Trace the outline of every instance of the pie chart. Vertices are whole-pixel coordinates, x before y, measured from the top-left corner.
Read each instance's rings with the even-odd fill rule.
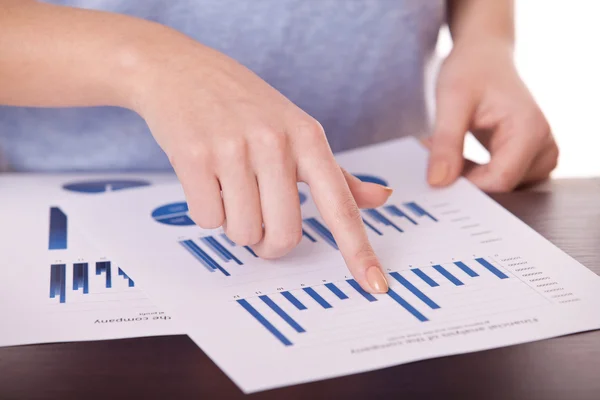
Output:
[[[175,226],[188,226],[195,225],[194,221],[189,217],[188,212],[189,210],[186,202],[178,202],[161,206],[155,209],[151,214],[155,221],[163,224]]]
[[[388,186],[388,182],[382,178],[370,175],[355,174],[354,176],[361,180],[361,181],[366,182],[374,183],[385,186]]]
[[[63,185],[63,189],[74,192],[92,194],[102,193],[127,189],[146,186],[150,186],[150,182],[142,180],[90,180],[88,181],[84,181],[74,182]]]

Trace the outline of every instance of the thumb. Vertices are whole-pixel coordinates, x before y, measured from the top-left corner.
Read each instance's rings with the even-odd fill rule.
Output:
[[[438,88],[436,107],[436,118],[434,132],[432,138],[427,180],[431,186],[445,186],[451,184],[460,176],[463,166],[463,158],[464,138],[469,128],[473,113],[475,102],[469,94],[455,89],[443,88]]]
[[[342,168],[341,168],[350,190],[359,208],[375,208],[381,206],[386,202],[393,192],[393,189],[376,183],[364,182],[359,179]]]

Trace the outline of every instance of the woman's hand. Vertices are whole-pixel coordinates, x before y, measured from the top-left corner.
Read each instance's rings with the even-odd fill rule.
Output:
[[[523,82],[518,75],[512,59],[512,46],[501,40],[494,41],[473,39],[469,42],[459,43],[444,62],[439,75],[437,89],[437,112],[434,133],[429,143],[431,150],[428,177],[429,183],[435,186],[444,186],[454,182],[461,173],[484,191],[492,192],[509,191],[521,184],[546,179],[557,164],[558,150],[547,121]],[[463,160],[464,138],[468,130],[491,152],[491,161],[486,165],[479,165]]]
[[[302,237],[302,223],[297,182],[305,182],[310,186],[313,199],[336,240],[350,271],[363,288],[371,292],[387,292],[387,285],[378,260],[368,240],[358,207],[377,207],[386,202],[392,190],[369,182],[365,184],[341,169],[334,158],[320,124],[252,72],[227,56],[205,47],[187,38],[176,35],[162,45],[151,44],[152,51],[134,57],[142,74],[135,100],[135,108],[146,120],[156,139],[168,156],[183,186],[192,217],[199,226],[206,228],[224,227],[228,237],[239,245],[250,245],[260,257],[271,258],[283,256],[298,244]]]

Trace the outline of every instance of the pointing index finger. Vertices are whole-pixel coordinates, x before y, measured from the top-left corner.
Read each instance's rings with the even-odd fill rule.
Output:
[[[303,180],[308,184],[317,207],[335,239],[343,257],[351,273],[363,288],[372,293],[385,293],[388,289],[387,280],[382,272],[381,265],[368,239],[359,209],[354,199],[343,174],[333,156],[330,152],[329,155],[319,158],[318,167],[313,163],[313,167],[308,170]]]

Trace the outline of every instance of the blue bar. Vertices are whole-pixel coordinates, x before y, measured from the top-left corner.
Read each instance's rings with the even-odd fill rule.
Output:
[[[85,265],[83,268],[83,293],[85,294],[89,294],[89,266],[86,262]]]
[[[436,287],[440,285],[431,278],[424,272],[418,268],[414,268],[410,270],[414,273],[431,287]]]
[[[222,261],[226,262],[230,261],[230,259],[227,254],[227,253],[223,252],[218,246],[215,246],[213,242],[209,240],[209,237],[201,237],[200,239],[203,243],[217,254]]]
[[[258,258],[258,255],[250,248],[252,247],[246,246],[244,246],[245,249],[256,258]]]
[[[418,225],[417,222],[401,210],[396,206],[394,205],[386,205],[388,206],[384,206],[384,209],[392,215],[394,216],[406,218],[408,220],[414,225]]]
[[[81,269],[81,264],[75,264],[73,267],[73,290],[78,290],[78,288],[83,286],[83,272]]]
[[[383,235],[381,231],[380,231],[376,228],[370,223],[365,219],[363,217],[363,220],[364,224],[377,234],[381,236]]]
[[[302,289],[308,294],[317,302],[318,302],[323,308],[328,309],[333,307],[322,297],[312,288],[309,287],[307,288]]]
[[[237,300],[237,302],[249,313],[272,334],[286,346],[291,346],[292,342],[288,339],[276,328],[261,314],[244,299]]]
[[[222,245],[212,236],[202,237],[201,240],[221,257],[225,262],[232,260],[239,265],[243,265],[243,263]]]
[[[371,294],[363,290],[357,282],[353,279],[348,279],[347,282],[358,292],[366,299],[371,302],[377,301],[377,299]]]
[[[405,309],[418,319],[419,321],[424,322],[428,321],[428,319],[399,295],[391,289],[389,289],[387,293],[388,295]]]
[[[433,268],[441,274],[456,286],[460,286],[464,284],[462,282],[448,271],[440,265],[434,265]]]
[[[112,288],[111,262],[106,261],[104,262],[97,262],[96,265],[96,275],[101,275],[104,271],[106,279],[105,287],[108,288]]]
[[[471,277],[475,277],[479,276],[479,275],[465,264],[464,263],[459,261],[460,262],[454,262],[454,264],[466,273]]]
[[[499,278],[501,279],[505,279],[509,278],[509,277],[490,263],[486,260],[483,258],[477,258],[476,261],[495,275]]]
[[[50,298],[54,298],[58,295],[60,299],[60,303],[66,303],[66,264],[51,264],[50,283]]]
[[[63,213],[61,209],[57,207],[50,207],[49,230],[49,250],[56,250],[67,249],[67,216]]]
[[[304,236],[312,242],[316,242],[316,239],[311,235],[303,229],[302,228],[302,232],[303,236]]]
[[[180,243],[193,255],[208,269],[216,270],[217,269],[221,271],[226,277],[231,275],[223,268],[203,250],[194,242],[191,240],[186,240],[181,242]]]
[[[88,295],[89,291],[89,284],[88,267],[88,263],[77,263],[73,265],[73,290],[77,291],[79,288],[83,288],[83,293]]]
[[[303,221],[308,224],[317,234],[331,246],[337,250],[338,250],[338,247],[333,236],[329,230],[315,218],[308,218]]]
[[[383,224],[387,226],[391,226],[399,232],[403,232],[403,230],[396,225],[376,209],[368,209],[364,211],[372,218],[376,221]]]
[[[397,272],[393,272],[389,274],[422,301],[432,309],[438,309],[441,307],[432,300],[421,291],[405,278]]]
[[[135,287],[135,282],[120,268],[118,268],[118,274],[119,276],[123,276],[124,279],[128,280],[128,287]]]
[[[298,333],[302,333],[306,330],[301,326],[282,309],[270,298],[266,295],[262,295],[258,297],[266,304],[276,313]]]
[[[227,243],[232,247],[236,247],[236,245],[231,239],[230,240],[226,234],[223,233],[219,235],[224,239],[224,241]]]
[[[422,208],[416,203],[415,202],[412,202],[408,203],[404,203],[406,207],[407,207],[418,216],[426,216],[432,219],[433,221],[438,222],[438,220],[433,216]]]
[[[341,300],[348,299],[348,296],[335,285],[336,284],[330,283],[326,283],[325,286],[332,292]]]
[[[281,292],[281,294],[299,310],[305,310],[307,309],[305,305],[297,299],[294,295],[287,291]]]
[[[199,252],[196,250],[200,248],[191,240],[187,240],[183,241],[180,241],[180,244],[198,260],[208,271],[213,272],[217,269],[209,260],[205,258],[203,254],[204,252],[200,250]]]

